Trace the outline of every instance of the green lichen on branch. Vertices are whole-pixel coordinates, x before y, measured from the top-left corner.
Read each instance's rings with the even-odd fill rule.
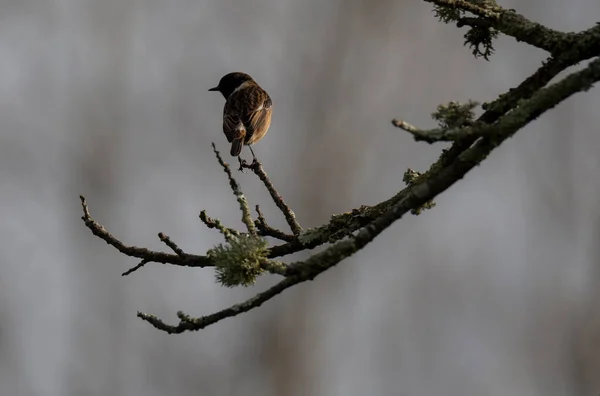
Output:
[[[204,210],[200,213],[199,217],[204,224],[209,228],[216,228],[224,237],[227,242],[234,237],[240,237],[241,233],[234,229],[229,228],[224,226],[219,219],[214,219],[208,216]]]
[[[357,230],[356,219],[355,217],[360,209],[355,209],[354,211],[350,212],[332,215],[330,221],[326,226],[307,229],[302,232],[298,237],[300,243],[305,246],[309,246],[315,242],[321,242],[325,240],[330,243],[343,239],[352,234],[352,230]]]
[[[242,234],[238,236],[230,236],[226,244],[220,244],[211,249],[207,252],[207,256],[214,261],[216,272],[216,278],[219,283],[227,287],[244,286],[250,286],[254,284],[257,277],[264,272],[263,262],[267,261],[268,249],[268,243],[265,238],[249,234]]]
[[[495,0],[426,0],[427,2],[434,3],[433,11],[438,19],[445,23],[456,22],[468,12],[469,13],[480,17],[493,18],[497,18],[502,10],[502,8],[498,6]]]
[[[352,211],[339,214],[335,214],[331,216],[329,224],[331,228],[329,237],[328,242],[332,243],[343,239],[352,235],[354,231],[360,228],[369,222],[373,209],[365,205],[361,205],[361,206],[352,210]],[[336,231],[331,232],[332,229]]]
[[[419,183],[423,178],[423,173],[414,170],[409,168],[403,175],[403,182],[408,186],[414,185]],[[429,200],[421,206],[411,209],[411,214],[415,215],[419,215],[425,210],[431,209],[437,205],[433,200]]]
[[[464,36],[466,45],[473,49],[473,56],[482,57],[488,60],[494,49],[492,45],[494,40],[500,33],[514,38],[518,41],[526,43],[549,52],[553,55],[561,54],[568,50],[578,35],[554,30],[532,21],[519,14],[515,10],[502,8],[492,1],[482,0],[424,0],[434,4],[435,15],[442,21],[446,23],[456,22],[457,27],[471,27]]]
[[[372,207],[363,205],[348,212],[331,215],[329,223],[325,226],[307,229],[300,234],[298,238],[300,243],[304,246],[311,246],[316,242],[321,245],[324,241],[331,243],[338,241],[351,236],[359,229],[363,227],[379,215],[384,212],[388,205],[387,204],[380,207],[376,206]]]
[[[463,44],[471,49],[472,49],[472,54],[475,58],[482,57],[489,62],[489,58],[494,52],[493,41],[498,37],[499,33],[497,30],[491,27],[483,26],[474,26],[465,33],[464,38],[465,40]]]
[[[434,2],[434,12],[436,17],[441,21],[445,23],[457,22],[459,27],[466,25],[472,26],[464,36],[464,45],[472,49],[472,54],[476,57],[482,57],[487,60],[494,53],[493,40],[497,38],[499,33],[488,19],[498,19],[502,10],[493,0],[466,0],[460,1],[450,0]],[[466,13],[475,15],[479,18],[465,17]],[[464,23],[465,18],[469,20],[474,23]]]
[[[448,129],[459,128],[473,124],[475,114],[472,110],[479,104],[477,102],[470,100],[466,103],[462,103],[453,101],[445,105],[438,105],[436,112],[432,113],[432,118],[437,121],[438,125],[443,129]]]
[[[433,9],[435,16],[442,22],[447,23],[456,22],[464,15],[464,11],[460,9],[451,7],[438,5],[434,5]]]
[[[329,231],[327,227],[316,227],[314,228],[305,229],[298,237],[298,239],[302,245],[308,245],[315,241],[319,241],[323,240],[326,235],[328,236]]]
[[[239,204],[242,215],[242,221],[246,226],[248,233],[253,235],[257,235],[257,231],[251,216],[250,209],[247,201],[243,193],[239,184],[233,176],[231,169],[228,163],[223,160],[219,152],[216,148],[216,144],[212,143],[213,150],[217,159],[219,163],[223,168],[228,177],[230,184],[230,186]]]
[[[532,121],[574,94],[588,89],[600,80],[600,59],[593,60],[586,68],[550,85],[550,81],[567,68],[583,61],[600,56],[600,24],[583,32],[575,33],[556,32],[526,19],[514,11],[502,9],[489,0],[424,0],[446,8],[448,21],[458,17],[457,24],[464,26],[493,28],[515,39],[550,52],[550,58],[533,74],[517,86],[483,108],[484,112],[477,121],[473,121],[474,101],[464,105],[454,102],[440,107],[433,115],[441,127],[429,130],[420,129],[400,120],[393,120],[394,125],[409,132],[418,140],[429,142],[453,141],[452,147],[443,150],[439,159],[424,173],[408,169],[403,176],[406,187],[387,200],[332,216],[330,222],[316,228],[305,230],[298,226],[293,235],[270,229],[260,211],[257,224],[261,233],[282,239],[285,243],[268,248],[265,240],[257,236],[256,228],[247,227],[248,234],[227,228],[217,219],[212,219],[202,212],[199,218],[210,228],[216,228],[226,237],[226,243],[210,249],[207,256],[185,253],[165,234],[159,234],[160,240],[173,250],[174,254],[128,245],[117,239],[91,217],[84,198],[81,196],[84,223],[92,233],[125,255],[141,259],[140,263],[127,274],[149,262],[201,268],[217,266],[217,278],[224,286],[251,285],[262,272],[283,276],[282,281],[245,301],[216,312],[196,318],[178,311],[179,325],[168,325],[154,315],[139,312],[138,316],[158,329],[170,333],[199,330],[222,320],[255,309],[294,285],[311,280],[360,250],[409,211],[416,214],[433,206],[432,200],[454,185],[481,162],[501,144]],[[328,244],[332,245],[304,260],[285,264],[274,259]],[[238,183],[230,184],[238,198],[244,216],[248,213],[245,223],[253,221]],[[229,165],[220,161],[225,170],[229,170]],[[254,169],[259,174],[260,167],[256,165]]]
[[[422,174],[422,173],[409,168],[406,171],[403,176],[403,181],[407,186],[415,182]]]

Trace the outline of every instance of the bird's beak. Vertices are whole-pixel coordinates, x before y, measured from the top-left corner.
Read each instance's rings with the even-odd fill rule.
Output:
[[[218,86],[213,88],[212,88],[207,91],[219,91],[219,87]]]

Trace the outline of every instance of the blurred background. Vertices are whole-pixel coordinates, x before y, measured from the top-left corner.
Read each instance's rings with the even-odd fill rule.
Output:
[[[167,336],[134,316],[139,309],[176,324],[177,309],[198,317],[237,303],[275,282],[267,276],[251,289],[225,289],[215,284],[213,271],[151,264],[125,279],[120,274],[136,263],[92,236],[80,220],[79,194],[86,195],[93,216],[125,243],[165,250],[155,234],[165,231],[186,251],[201,254],[222,239],[197,219],[202,208],[231,226],[241,226],[237,204],[211,150],[212,141],[228,156],[220,122],[224,98],[207,90],[229,71],[247,71],[271,94],[275,108],[270,133],[254,150],[303,225],[311,228],[328,221],[330,215],[384,200],[403,187],[402,176],[407,167],[424,171],[444,146],[418,143],[389,123],[395,116],[425,128],[435,126],[429,115],[438,104],[454,100],[490,101],[531,74],[545,57],[543,52],[508,38],[499,39],[491,62],[473,58],[462,44],[464,31],[436,22],[429,4],[420,1],[360,0],[307,1],[275,0],[3,0],[0,9],[0,394],[9,396],[122,395],[545,395],[597,395],[600,390],[600,236],[598,135],[600,86],[571,98],[505,143],[462,181],[438,198],[436,209],[402,219],[355,256],[310,282],[293,288],[258,309],[194,333]],[[500,3],[551,27],[567,31],[587,29],[599,20],[600,4],[595,0],[512,2]],[[271,225],[285,227],[284,219],[255,175],[237,174],[251,205],[260,203]]]

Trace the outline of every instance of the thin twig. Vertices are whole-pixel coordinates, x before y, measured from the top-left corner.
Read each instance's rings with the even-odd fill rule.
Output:
[[[229,228],[223,226],[220,220],[211,218],[207,215],[205,209],[200,213],[199,217],[204,224],[210,229],[216,229],[220,231],[224,235],[229,234],[237,237],[241,234],[235,229]]]
[[[158,235],[159,239],[175,252],[178,256],[184,257],[186,255],[182,249],[174,242],[170,239],[170,237],[165,234],[161,232]]]
[[[230,186],[239,203],[242,214],[242,221],[246,226],[248,233],[254,235],[258,235],[252,219],[249,206],[247,201],[243,193],[239,184],[235,179],[232,174],[229,164],[224,161],[221,156],[214,143],[212,143],[213,150],[216,156],[219,163],[223,168],[227,175],[230,183]]]
[[[252,170],[259,178],[263,183],[269,192],[274,202],[284,215],[287,222],[294,235],[297,236],[302,232],[302,228],[298,222],[292,209],[287,205],[270,180],[259,161],[255,160],[250,165],[244,164],[243,166]]]
[[[156,251],[148,250],[150,249],[126,245],[112,235],[101,225],[92,218],[84,196],[80,195],[81,202],[83,213],[82,219],[87,228],[95,235],[125,255],[147,260],[147,261],[180,266],[195,267],[211,267],[215,265],[208,257],[199,255],[187,254],[183,256]]]
[[[298,237],[288,234],[278,229],[269,226],[265,218],[260,209],[259,205],[256,205],[256,211],[258,215],[258,219],[254,221],[260,235],[273,237],[279,239],[283,241],[289,242],[294,240]]]
[[[391,121],[394,126],[410,133],[416,133],[422,131],[421,129],[403,120],[395,119],[395,118]]]
[[[181,333],[185,331],[195,331],[203,329],[208,326],[227,318],[235,316],[248,311],[261,305],[290,287],[305,280],[300,277],[290,277],[281,281],[269,289],[241,303],[209,315],[198,318],[193,318],[180,311],[176,314],[180,320],[179,324],[175,326],[167,324],[154,315],[138,312],[137,316],[153,325],[156,328],[171,334]]]
[[[131,268],[122,274],[122,276],[126,276],[139,269],[149,262],[148,260],[144,259],[139,263],[139,264]]]
[[[404,122],[393,119],[392,124],[410,133],[414,137],[415,141],[424,141],[430,144],[441,141],[454,141],[468,137],[478,137],[485,133],[491,126],[486,124],[480,124],[459,128],[454,128],[450,129],[438,128],[427,130],[421,130]]]

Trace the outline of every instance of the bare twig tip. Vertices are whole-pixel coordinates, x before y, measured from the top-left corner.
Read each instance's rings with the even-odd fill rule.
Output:
[[[143,259],[139,264],[133,267],[121,274],[121,276],[126,276],[136,271],[142,267],[150,261],[146,259]]]
[[[174,242],[170,239],[170,237],[165,234],[161,232],[158,235],[159,239],[164,243],[178,255],[178,256],[183,257],[186,255],[184,251]]]
[[[90,215],[86,200],[86,198],[82,195],[78,196],[80,197],[81,204],[84,215],[82,218],[82,220],[87,221],[89,220],[91,216]]]

